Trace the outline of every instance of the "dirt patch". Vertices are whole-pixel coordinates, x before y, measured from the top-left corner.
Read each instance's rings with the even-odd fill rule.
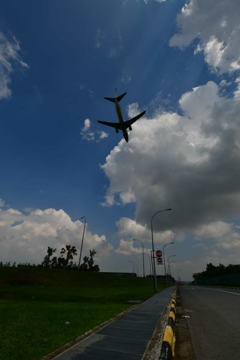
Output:
[[[182,309],[180,289],[177,295],[177,305],[176,324],[175,333],[176,337],[175,356],[175,360],[196,360],[195,354],[194,353],[192,344],[191,337],[187,320],[190,316],[189,311]]]

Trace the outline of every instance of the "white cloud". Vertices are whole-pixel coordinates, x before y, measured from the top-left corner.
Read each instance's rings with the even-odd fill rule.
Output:
[[[20,54],[21,49],[19,43],[15,37],[10,40],[0,31],[0,99],[9,98],[11,95],[11,91],[10,87],[11,81],[11,75],[14,70],[14,65],[17,64],[24,68],[28,68],[28,65],[21,59]]]
[[[66,244],[76,245],[79,254],[83,224],[80,220],[73,221],[69,215],[63,210],[50,209],[43,209],[31,210],[27,213],[13,208],[0,211],[0,245],[1,261],[40,263],[45,255],[48,246],[59,249]],[[185,245],[188,240],[182,240],[178,250],[173,249],[178,243],[176,239],[178,235],[169,230],[165,231],[156,231],[157,223],[161,218],[154,220],[154,239],[156,249],[173,240],[175,244],[171,250],[167,247],[167,255],[174,253],[178,254],[172,269],[175,276],[181,274],[183,279],[189,279],[192,272],[201,271],[207,262],[220,263],[237,263],[240,255],[240,241],[239,228],[233,224],[220,221],[203,224],[194,231],[197,245],[199,240],[208,239],[202,250],[195,248],[199,255],[197,260],[189,260],[190,251],[182,250],[182,254],[180,254],[181,247],[186,246],[191,249],[190,244]],[[120,239],[119,246],[114,250],[104,235],[93,234],[88,227],[85,236],[83,251],[83,255],[87,254],[90,249],[95,248],[97,252],[96,261],[104,271],[132,271],[134,267],[140,274],[142,270],[142,243],[145,248],[145,267],[149,273],[148,255],[151,244],[151,234],[148,228],[129,218],[122,218],[118,223],[118,232]],[[158,267],[158,272],[162,273],[162,268]],[[234,248],[234,252],[230,249]]]
[[[143,224],[138,223],[133,219],[132,219],[124,217],[117,222],[118,234],[121,237],[129,240],[130,239],[135,239],[143,243],[150,243],[151,241],[151,234],[150,229],[146,226],[141,225]],[[175,236],[174,232],[170,230],[160,231],[155,231],[155,226],[154,228],[154,242],[164,244],[173,240]]]
[[[227,223],[223,221],[217,221],[211,223],[205,224],[199,227],[195,232],[199,237],[205,237],[218,238],[226,235],[230,232],[232,227],[231,224]]]
[[[142,239],[150,238],[150,237],[146,228],[147,227],[137,223],[136,222],[136,221],[132,219],[124,217],[117,222],[118,232],[120,235],[121,236],[127,237],[129,236],[133,238]]]
[[[142,249],[134,246],[134,244],[133,240],[128,241],[121,239],[120,242],[119,247],[116,251],[117,253],[125,255],[139,254],[142,252]]]
[[[83,126],[82,132],[84,132],[88,131],[91,125],[91,123],[90,118],[89,120],[88,118],[84,120],[84,128]]]
[[[79,250],[81,242],[81,236],[83,229],[83,223],[79,220],[73,221],[67,213],[63,210],[50,209],[41,210],[33,210],[26,214],[16,209],[0,210],[0,234],[1,232],[0,243],[1,261],[40,263],[45,255],[48,246],[59,249],[63,246],[67,244],[75,245]],[[88,230],[85,235],[84,244],[84,255],[91,249],[96,248],[98,260],[101,262],[102,257],[106,256],[112,249],[111,245],[107,243],[106,237],[103,235],[94,234]]]
[[[239,77],[235,79],[235,82],[237,86],[235,91],[234,92],[234,98],[238,101],[240,101],[240,77]]]
[[[99,138],[102,139],[106,138],[110,135],[106,133],[107,132],[102,131],[100,132],[99,133]]]
[[[210,238],[215,240],[215,246],[220,247],[218,248],[226,249],[239,248],[240,251],[240,232],[238,228],[235,224],[222,221],[216,221],[200,226],[195,232],[195,234],[202,239],[203,238]]]
[[[239,22],[240,2],[237,0],[228,0],[230,1],[221,0],[217,1],[213,0],[190,0],[182,9],[181,13],[178,16],[179,33],[175,34],[170,41],[170,46],[175,46],[184,47],[188,45],[195,39],[199,39],[200,41],[195,52],[202,51],[204,52],[206,62],[209,64],[212,69],[220,73],[233,72],[240,69],[240,50],[239,46],[240,30]]]
[[[91,120],[87,118],[87,119],[84,120],[84,125],[80,132],[81,137],[83,140],[90,141],[95,141],[97,142],[101,140],[105,139],[109,136],[106,132],[102,131],[95,131],[91,130]]]
[[[129,104],[128,107],[128,114],[130,118],[131,118],[137,115],[137,113],[138,115],[140,111],[138,103],[131,103],[133,104]]]
[[[154,117],[141,119],[137,122],[129,136],[131,141],[127,144],[123,141],[113,148],[102,167],[110,182],[107,192],[106,202],[112,205],[119,202],[124,204],[131,202],[136,202],[136,223],[149,226],[150,218],[156,210],[172,207],[172,213],[162,213],[156,225],[156,230],[160,230],[176,228],[193,228],[194,226],[234,215],[238,215],[240,210],[240,184],[238,180],[240,175],[239,165],[240,157],[240,125],[239,121],[240,103],[234,98],[226,98],[219,95],[219,88],[213,81],[195,88],[182,96],[179,102],[183,115],[158,111]],[[137,103],[129,108],[130,117],[138,108]]]
[[[84,120],[84,125],[82,129],[81,130],[80,135],[81,133],[81,138],[84,140],[90,141],[94,141],[95,139],[95,134],[94,132],[90,130],[91,124],[91,120],[87,118],[87,119]]]

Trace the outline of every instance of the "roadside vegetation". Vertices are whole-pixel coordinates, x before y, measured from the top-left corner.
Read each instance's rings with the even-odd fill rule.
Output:
[[[70,268],[53,268],[41,266],[20,265],[16,266],[2,266],[0,268],[0,348],[1,358],[8,360],[39,360],[43,356],[79,336],[89,330],[130,307],[129,300],[144,300],[153,295],[152,280],[140,278],[129,275],[106,274],[94,271],[79,271],[76,267]]]
[[[212,285],[235,286],[240,286],[240,265],[235,265],[229,264],[227,267],[222,264],[217,265],[219,266],[215,266],[211,263],[210,263],[206,265],[206,269],[205,271],[193,274],[194,279],[193,283],[199,285]]]

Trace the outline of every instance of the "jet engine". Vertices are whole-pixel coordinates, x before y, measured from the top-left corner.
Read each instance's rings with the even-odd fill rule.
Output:
[[[132,131],[132,127],[130,126],[129,125],[129,130]]]

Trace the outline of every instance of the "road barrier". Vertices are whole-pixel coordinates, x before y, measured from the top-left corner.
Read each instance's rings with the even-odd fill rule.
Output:
[[[165,329],[162,340],[162,345],[159,360],[173,360],[174,358],[175,344],[175,328],[176,308],[176,295],[174,295],[172,299],[170,304],[170,308],[168,311],[167,323]]]

